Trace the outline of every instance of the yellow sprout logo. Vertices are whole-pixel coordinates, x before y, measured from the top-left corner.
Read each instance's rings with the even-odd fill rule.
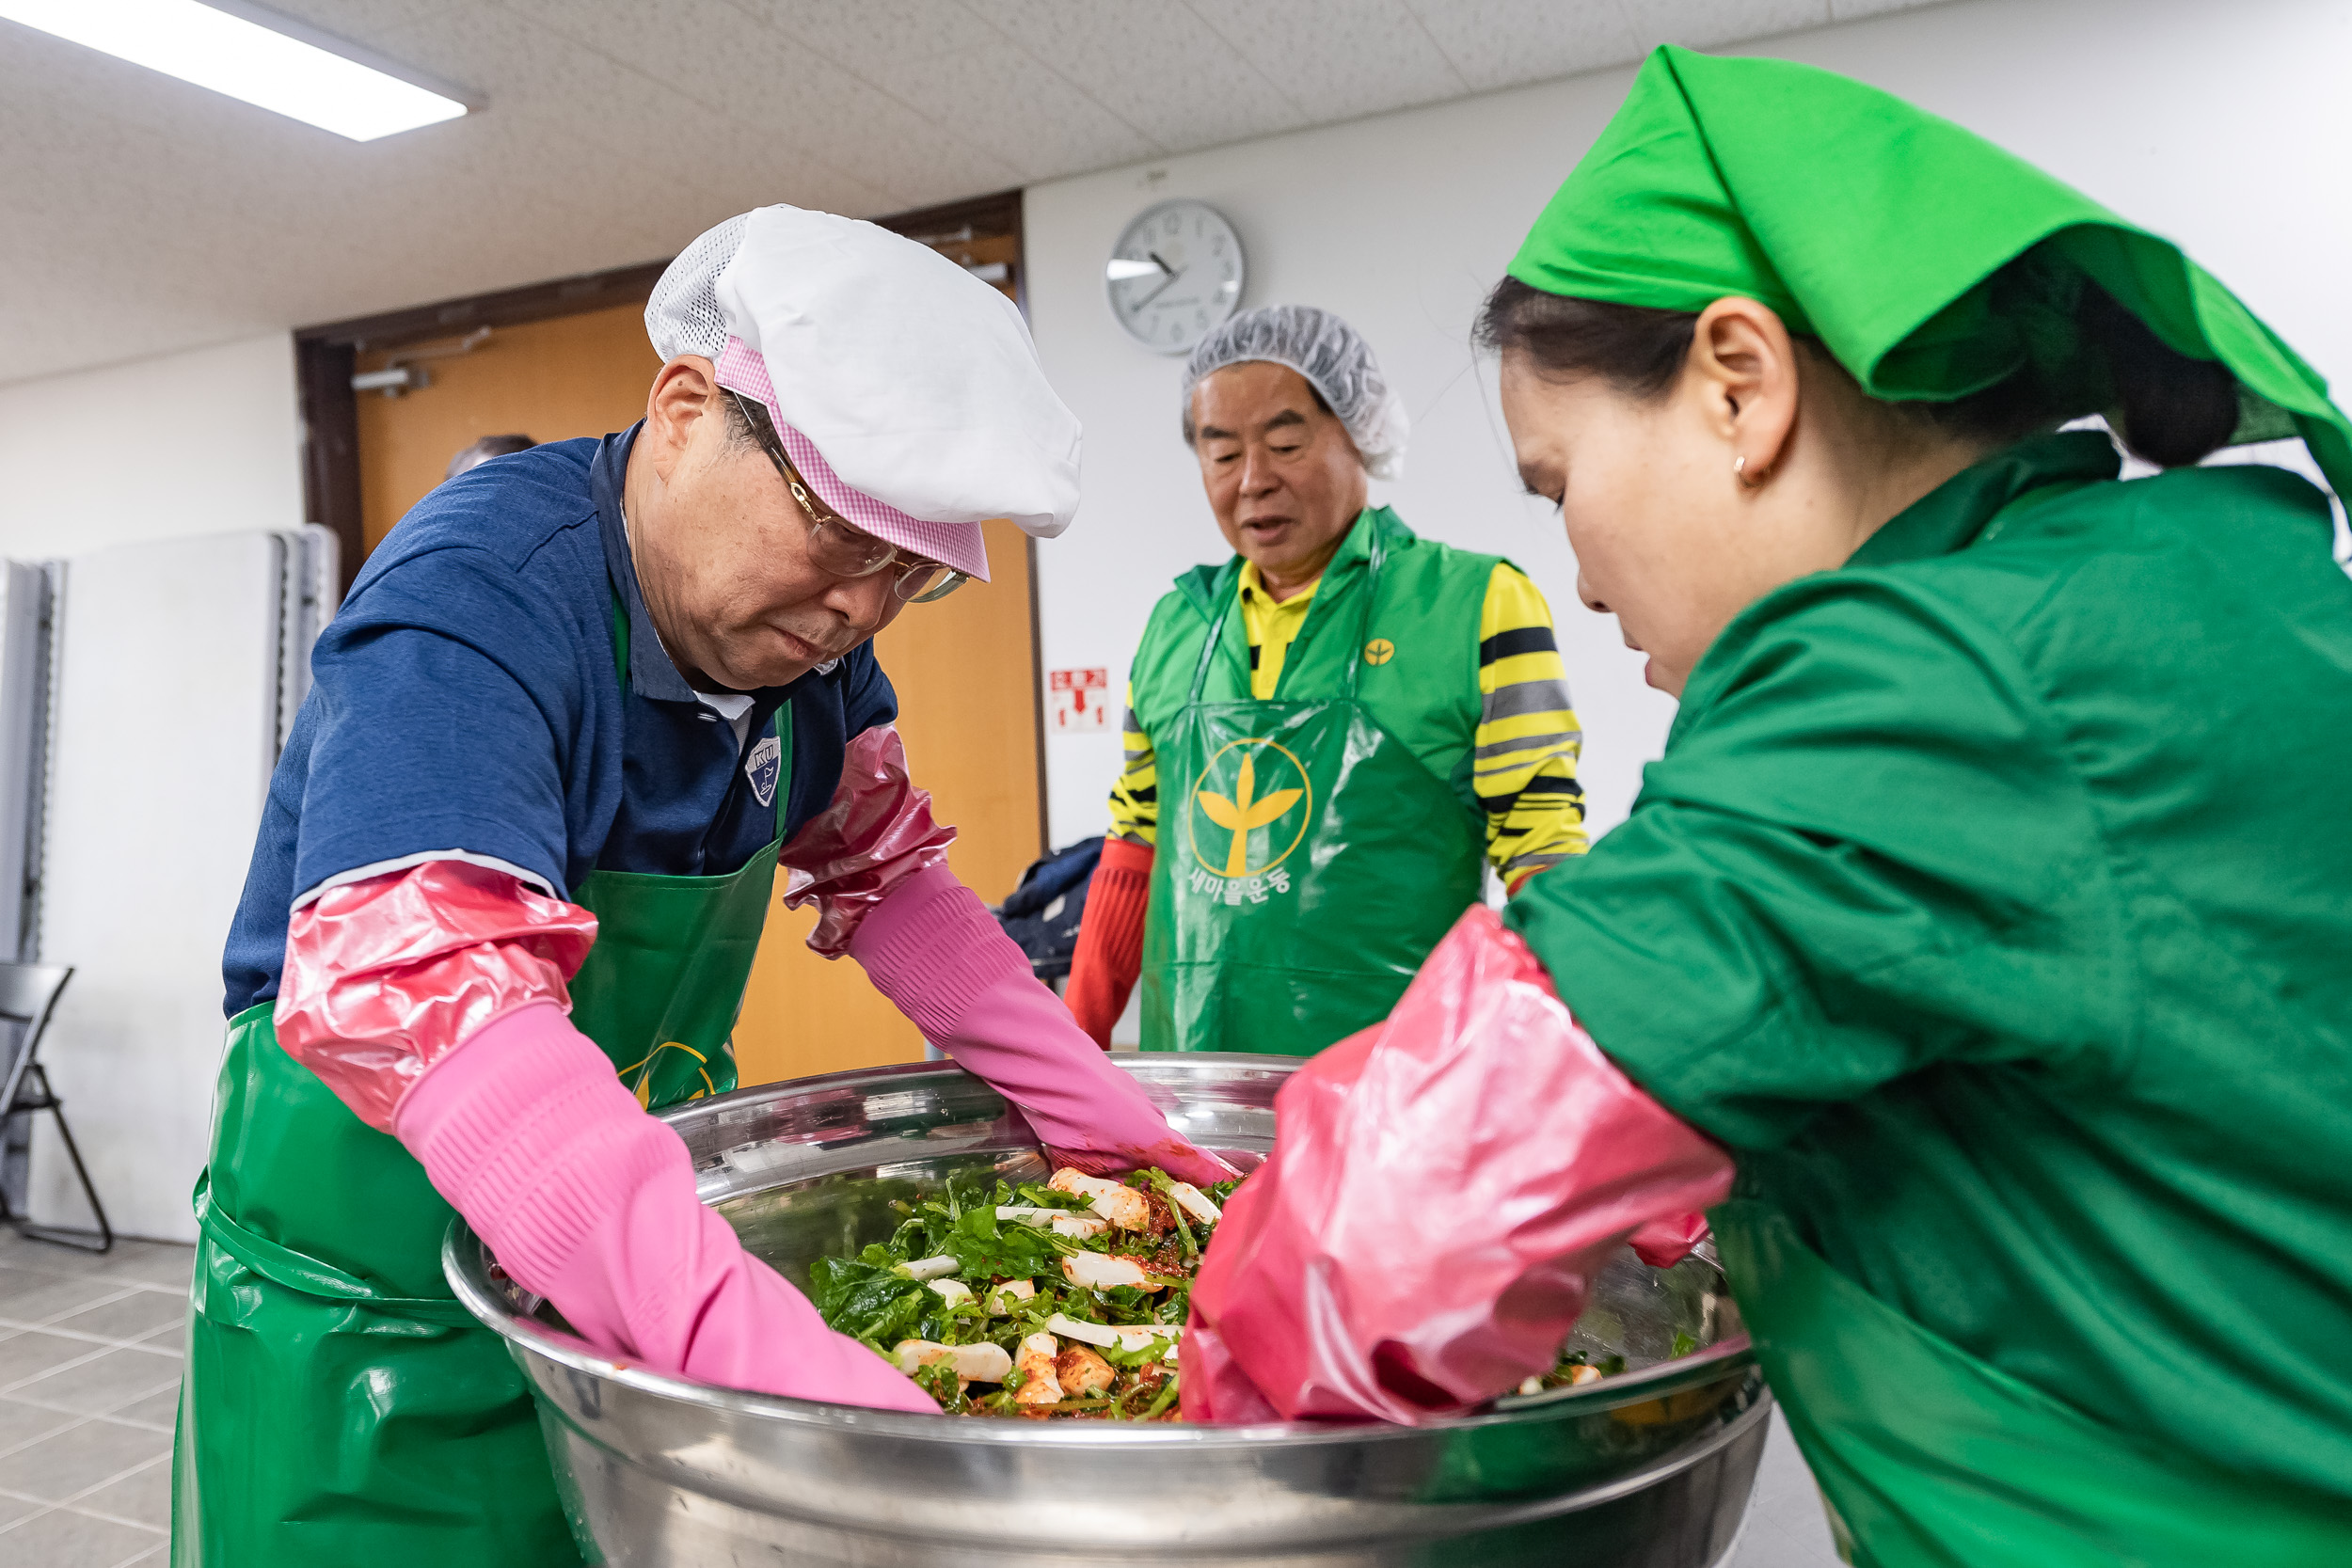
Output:
[[[1303,839],[1311,812],[1311,791],[1302,764],[1294,753],[1271,740],[1251,738],[1230,742],[1214,754],[1189,792],[1196,810],[1186,816],[1193,852],[1204,867],[1230,879],[1265,873],[1282,862]],[[1275,834],[1266,835],[1267,858],[1253,866],[1248,853],[1254,832],[1276,826],[1304,801],[1306,809],[1297,810],[1297,825],[1279,852],[1272,852]],[[1231,834],[1222,861],[1211,858],[1200,843],[1200,816]],[[1212,779],[1236,764],[1229,796],[1207,787]],[[1275,785],[1260,793],[1263,784]]]
[[[651,1109],[653,1064],[665,1051],[682,1051],[696,1061],[704,1086],[686,1097],[688,1101],[698,1100],[717,1091],[708,1070],[708,1058],[691,1047],[677,1041],[667,1041],[659,1045],[639,1062],[617,1069],[624,1081],[632,1072],[639,1074],[633,1091],[641,1106]]]

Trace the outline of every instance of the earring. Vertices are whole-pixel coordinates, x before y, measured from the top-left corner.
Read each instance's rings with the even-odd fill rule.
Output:
[[[1747,458],[1743,453],[1735,457],[1733,471],[1736,479],[1743,488],[1753,489],[1760,487],[1762,481],[1761,475],[1752,480],[1747,475]]]

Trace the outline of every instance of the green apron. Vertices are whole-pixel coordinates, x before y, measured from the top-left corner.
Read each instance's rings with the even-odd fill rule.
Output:
[[[2094,1419],[1950,1344],[1837,1272],[1802,1241],[1786,1216],[1767,1201],[1743,1197],[1718,1206],[1708,1216],[1761,1362],[1824,1496],[1842,1557],[1866,1568],[2340,1568],[2352,1561],[2352,1520],[2323,1499],[2214,1470]]]
[[[1302,672],[1333,662],[1315,636],[1328,640],[1341,609],[1319,599],[1287,655],[1274,699],[1210,702],[1202,694],[1235,600],[1227,594],[1199,654],[1185,703],[1154,741],[1165,801],[1152,870],[1141,977],[1142,1048],[1310,1054],[1386,1016],[1431,948],[1481,893],[1484,850],[1480,823],[1449,785],[1374,717],[1357,693],[1376,609],[1385,542],[1374,526],[1350,642],[1339,651],[1340,696],[1285,700]]]
[[[502,1343],[452,1298],[438,1262],[452,1212],[397,1140],[367,1126],[276,1042],[270,1003],[231,1019],[219,1083],[211,1159],[194,1197],[200,1227],[174,1473],[173,1562],[181,1568],[308,1568],[327,1564],[424,1564],[434,1568],[532,1568],[580,1561],[557,1497],[531,1393]],[[766,917],[792,775],[790,705],[778,712],[777,837],[734,875],[694,878],[593,870],[573,896],[598,918],[597,940],[571,984],[572,1022],[603,1050],[642,1103],[655,1110],[735,1087],[731,1034]],[[628,629],[615,611],[619,665],[626,684]]]

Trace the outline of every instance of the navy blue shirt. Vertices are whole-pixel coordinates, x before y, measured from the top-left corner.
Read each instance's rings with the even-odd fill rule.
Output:
[[[420,500],[373,554],[312,652],[313,682],[276,770],[223,964],[228,1015],[277,996],[292,900],[342,872],[453,847],[516,865],[564,898],[593,868],[701,877],[737,871],[778,833],[773,749],[760,750],[782,703],[792,702],[792,773],[783,792],[786,837],[830,802],[850,736],[896,719],[895,694],[868,645],[785,687],[755,692],[746,740],[699,701],[663,651],[645,611],[627,544],[619,498],[634,429],[617,436],[556,442],[483,464]],[[628,623],[627,689],[616,668],[615,601]]]

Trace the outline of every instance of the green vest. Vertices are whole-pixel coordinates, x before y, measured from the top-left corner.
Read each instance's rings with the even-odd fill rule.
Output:
[[[1141,979],[1145,1048],[1309,1054],[1383,1017],[1444,929],[1479,895],[1484,873],[1484,824],[1470,777],[1480,708],[1478,636],[1486,591],[1498,559],[1420,540],[1384,508],[1360,515],[1327,568],[1269,701],[1251,696],[1247,634],[1236,606],[1241,560],[1189,572],[1156,610],[1132,668],[1132,704],[1158,760],[1160,820]]]
[[[1360,673],[1359,696],[1372,719],[1398,739],[1472,812],[1480,810],[1470,777],[1479,711],[1479,628],[1489,578],[1503,558],[1421,539],[1386,506],[1363,512],[1326,570],[1305,625],[1287,653],[1276,699],[1334,696],[1343,689],[1353,639],[1324,635],[1335,619],[1355,617],[1352,595],[1363,574],[1370,536],[1376,530],[1384,546],[1379,602],[1375,609],[1374,632],[1394,645],[1390,658]],[[1243,561],[1238,555],[1220,564],[1198,566],[1182,576],[1153,609],[1130,669],[1134,715],[1156,742],[1183,705],[1210,626],[1236,600]],[[1247,637],[1237,608],[1226,622],[1219,658],[1212,667],[1202,697],[1213,702],[1251,701]]]

